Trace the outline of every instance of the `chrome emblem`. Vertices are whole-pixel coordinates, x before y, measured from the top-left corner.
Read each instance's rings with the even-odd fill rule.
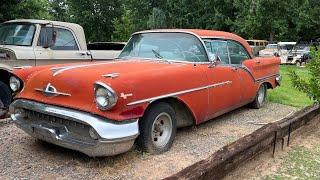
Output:
[[[48,85],[46,87],[41,89],[42,88],[35,88],[35,90],[43,93],[44,95],[49,97],[54,96],[62,95],[63,96],[72,96],[69,94],[56,91],[58,90],[53,86],[52,87],[51,83],[48,83]]]
[[[126,98],[130,97],[134,95],[131,93],[127,94],[121,93],[120,97],[124,98],[122,99],[128,99]]]

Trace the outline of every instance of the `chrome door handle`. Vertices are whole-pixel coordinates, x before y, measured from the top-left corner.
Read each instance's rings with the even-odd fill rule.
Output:
[[[260,61],[256,61],[256,64],[260,64],[261,62]]]

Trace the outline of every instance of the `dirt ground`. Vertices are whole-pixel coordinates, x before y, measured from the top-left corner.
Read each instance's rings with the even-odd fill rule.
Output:
[[[278,174],[283,167],[283,163],[288,160],[289,153],[295,151],[299,147],[308,149],[312,149],[316,147],[320,147],[320,141],[319,143],[320,135],[320,114],[314,119],[317,119],[306,126],[298,130],[293,133],[290,139],[290,144],[288,148],[285,144],[283,151],[281,147],[281,143],[278,142],[276,147],[275,158],[272,157],[272,148],[247,162],[229,174],[224,180],[245,179],[277,179],[272,175]],[[284,179],[314,179],[303,175],[302,177],[294,177],[294,174],[286,174],[287,177]],[[293,162],[292,167],[296,166],[303,169],[304,164],[301,162]],[[308,174],[307,169],[305,169],[306,176]],[[315,179],[319,179],[319,177]]]
[[[257,110],[244,107],[196,127],[191,127],[178,130],[177,136],[173,146],[170,151],[160,155],[152,155],[140,152],[134,149],[129,152],[114,157],[96,158],[91,158],[81,153],[63,148],[39,141],[29,136],[19,129],[12,123],[0,123],[0,179],[42,179],[127,179],[158,179],[166,177],[181,170],[186,167],[198,161],[207,157],[220,148],[248,134],[261,127],[260,123],[266,123],[278,120],[296,110],[295,108],[278,104],[268,103],[265,108]]]

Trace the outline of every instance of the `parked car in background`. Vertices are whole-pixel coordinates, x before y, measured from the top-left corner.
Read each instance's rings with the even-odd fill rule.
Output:
[[[292,51],[292,56],[289,56],[288,59],[288,63],[295,64],[298,66],[300,66],[304,64],[310,59],[311,59],[310,48],[309,44],[299,44],[295,46]]]
[[[265,49],[259,51],[259,56],[262,57],[270,57],[275,56],[275,53],[278,53],[278,45],[276,44],[268,44]]]
[[[169,150],[174,140],[177,128],[199,124],[249,103],[255,108],[261,108],[265,103],[267,95],[267,89],[274,88],[280,84],[281,77],[279,71],[280,60],[276,57],[263,58],[253,57],[252,50],[247,42],[237,35],[221,31],[199,30],[167,29],[169,30],[151,30],[134,33],[122,52],[116,60],[105,62],[44,66],[15,70],[10,82],[13,91],[19,93],[10,107],[11,117],[15,124],[33,137],[61,146],[79,151],[91,156],[108,156],[122,153],[128,151],[136,141],[138,148],[148,152],[157,154]]]
[[[12,98],[9,83],[10,72],[15,68],[19,68],[25,66],[35,66],[51,64],[57,64],[77,62],[90,62],[100,60],[109,60],[117,57],[126,43],[91,43],[87,46],[83,28],[78,24],[54,21],[26,19],[6,21],[0,25],[0,106],[0,119],[8,108]]]
[[[247,41],[252,49],[253,49],[253,55],[255,56],[259,56],[259,51],[263,49],[268,45],[268,41],[264,40],[247,40]]]
[[[293,57],[292,51],[296,44],[296,42],[279,42],[278,45],[278,53],[280,57],[281,61],[281,64],[285,64],[292,63],[292,62],[293,61],[289,62],[289,58]]]

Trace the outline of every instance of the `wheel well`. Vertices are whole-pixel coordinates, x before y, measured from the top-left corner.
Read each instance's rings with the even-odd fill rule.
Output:
[[[10,72],[9,72],[5,70],[1,70],[0,68],[0,81],[8,85],[9,84]]]
[[[267,87],[267,89],[273,89],[273,87],[271,83],[269,82],[264,82],[263,85],[264,83]]]
[[[176,114],[177,127],[179,128],[184,127],[191,126],[195,124],[195,119],[192,112],[186,104],[180,100],[176,98],[170,97],[171,98],[166,98],[158,100],[155,101],[148,105],[148,106],[145,112],[151,107],[156,104],[161,102],[165,102],[171,105],[174,110]]]

